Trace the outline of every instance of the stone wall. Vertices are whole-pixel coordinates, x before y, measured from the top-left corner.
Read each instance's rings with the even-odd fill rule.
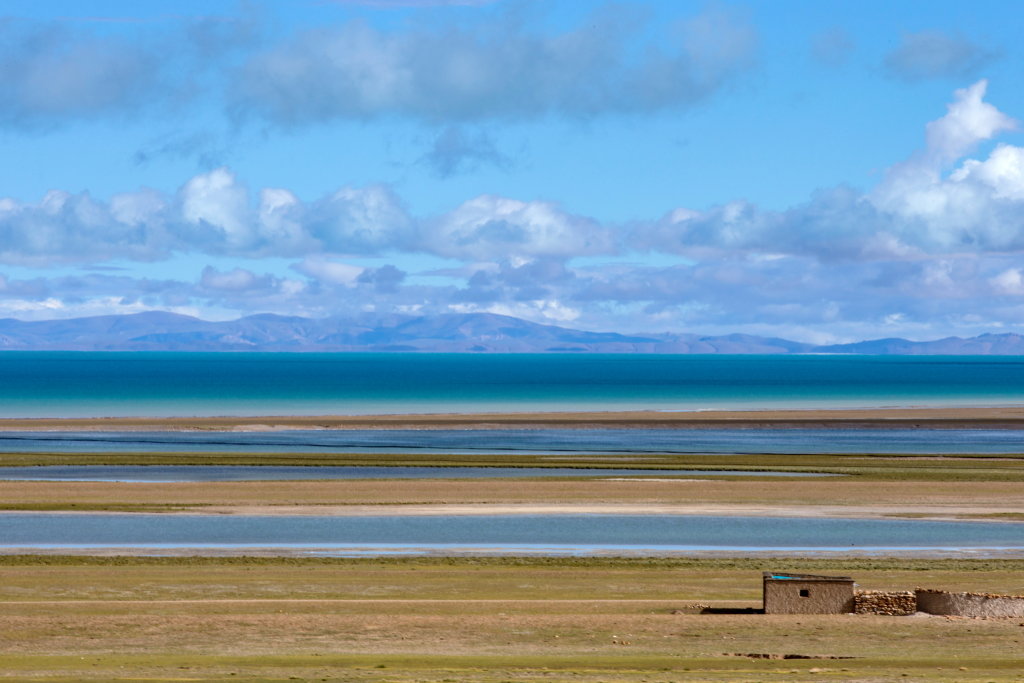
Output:
[[[912,614],[917,611],[916,594],[911,591],[857,591],[855,595],[854,612],[858,614],[873,614],[891,616],[899,616]]]
[[[952,593],[934,590],[916,589],[916,607],[918,611],[941,615],[977,617],[1024,617],[1024,596],[1011,596],[981,593]]]

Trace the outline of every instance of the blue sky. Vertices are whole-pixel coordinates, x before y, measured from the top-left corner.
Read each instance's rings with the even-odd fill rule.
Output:
[[[1024,61],[1017,33],[1024,11],[1006,2],[685,2],[346,0],[142,3],[114,1],[6,0],[0,8],[0,316],[37,319],[160,309],[219,319],[264,312],[313,316],[488,311],[594,330],[758,333],[821,342],[891,336],[919,339],[1019,330],[1024,322]]]

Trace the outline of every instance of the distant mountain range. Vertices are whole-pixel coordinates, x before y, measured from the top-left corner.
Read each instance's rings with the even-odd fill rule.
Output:
[[[512,317],[483,313],[410,316],[397,315],[315,319],[264,314],[245,317],[233,321],[213,322],[167,312],[147,312],[135,314],[42,321],[0,320],[0,350],[149,351],[172,351],[359,352],[598,353],[753,354],[1024,355],[1024,337],[1016,334],[987,334],[970,338],[951,337],[934,341],[918,342],[895,338],[834,345],[815,345],[781,339],[738,334],[707,336],[688,334],[629,334],[591,332],[530,322]]]

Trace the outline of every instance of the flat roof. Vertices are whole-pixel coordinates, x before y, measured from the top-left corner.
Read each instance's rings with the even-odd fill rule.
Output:
[[[764,580],[788,580],[811,581],[834,582],[853,582],[853,578],[845,576],[832,576],[805,574],[801,574],[785,572],[771,572],[767,571],[763,573]]]

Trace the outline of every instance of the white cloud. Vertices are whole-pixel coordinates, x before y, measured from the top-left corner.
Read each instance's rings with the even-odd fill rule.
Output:
[[[992,138],[999,133],[1015,129],[1018,125],[1015,120],[999,111],[996,107],[983,101],[989,82],[983,79],[966,88],[954,92],[954,102],[948,105],[948,113],[943,117],[926,125],[927,148],[924,162],[934,165],[949,163],[972,151],[978,143]]]
[[[161,222],[169,206],[165,197],[153,190],[142,190],[137,192],[121,193],[113,196],[109,202],[110,213],[113,220],[124,225],[137,226],[150,225]]]
[[[966,160],[960,168],[950,175],[950,181],[954,183],[975,183],[990,190],[992,198],[1000,200],[1024,201],[1024,148],[1004,144],[1000,144],[991,153],[987,160],[982,161],[971,159]]]
[[[880,208],[904,215],[936,215],[946,210],[949,186],[943,183],[942,173],[954,162],[975,149],[978,144],[1017,126],[1014,120],[983,100],[988,81],[982,80],[967,88],[957,90],[945,116],[928,124],[926,128],[926,148],[906,161],[897,164],[890,168],[883,181],[871,194],[871,201]]]
[[[341,262],[327,260],[321,257],[310,257],[294,266],[296,270],[312,278],[328,284],[352,287],[356,285],[360,276],[365,272],[365,268]]]
[[[205,174],[198,175],[187,182],[180,192],[182,218],[189,223],[213,229],[220,232],[219,239],[209,240],[216,243],[223,242],[227,249],[242,249],[251,246],[254,237],[247,189],[239,185],[234,175],[224,167]]]
[[[375,313],[487,311],[596,329],[652,329],[753,332],[838,338],[907,333],[925,337],[1024,324],[1024,267],[1024,149],[997,139],[1018,124],[985,100],[985,81],[957,91],[946,115],[927,125],[923,150],[892,167],[875,189],[866,193],[843,187],[819,190],[804,204],[773,212],[740,200],[704,210],[679,208],[652,222],[615,226],[571,213],[554,203],[482,194],[427,220],[409,216],[398,197],[387,186],[343,187],[319,199],[304,200],[284,187],[249,191],[229,169],[217,169],[188,180],[174,197],[143,189],[116,195],[106,202],[56,189],[33,203],[0,198],[0,262],[30,265],[142,261],[206,253],[240,259],[237,267],[207,268],[191,282],[93,275],[22,280],[0,273],[0,301],[36,312],[56,302],[75,310],[80,303],[119,297],[121,307],[188,307],[225,312],[269,311],[313,315],[356,313],[371,304]],[[424,254],[456,261],[437,278],[409,276],[395,265],[380,265],[390,254],[406,269]],[[294,257],[296,277],[262,274],[257,260],[270,255]],[[658,263],[680,262],[670,267],[643,266],[644,252],[658,252]],[[971,157],[981,142],[997,142],[985,156]],[[580,256],[586,268],[571,267]]]
[[[345,187],[317,202],[311,207],[307,219],[307,230],[322,243],[326,250],[335,253],[358,254],[375,253],[389,249],[414,250],[414,225],[397,196],[384,186],[378,185],[364,188]]]
[[[235,79],[234,110],[253,112],[287,126],[343,119],[361,120],[393,115],[431,122],[446,122],[533,118],[554,114],[580,117],[687,106],[707,96],[751,63],[757,39],[748,17],[716,5],[680,25],[673,50],[664,51],[655,44],[637,45],[630,43],[644,27],[626,7],[606,7],[572,29],[551,35],[531,28],[519,17],[487,12],[469,24],[417,24],[384,31],[355,20],[336,28],[313,29],[252,58]]]
[[[981,144],[1018,127],[1018,122],[983,100],[988,82],[980,81],[956,92],[946,115],[926,125],[926,146],[908,159],[891,166],[880,183],[865,195],[845,187],[818,191],[808,203],[782,211],[765,211],[747,202],[733,202],[703,211],[676,209],[657,222],[636,226],[631,242],[635,247],[705,258],[721,253],[740,253],[809,255],[825,259],[912,259],[935,255],[1024,249],[1024,148],[1001,143],[983,160],[964,158]]]
[[[305,217],[305,207],[293,193],[285,189],[267,188],[260,191],[259,200],[257,231],[263,244],[273,253],[284,254],[292,254],[316,251],[319,245],[308,232],[303,224]]]
[[[557,300],[535,300],[522,302],[489,304],[484,306],[464,303],[448,305],[448,311],[459,313],[490,313],[520,318],[536,322],[551,324],[555,323],[559,324],[572,322],[580,317],[580,311],[568,306]]]
[[[989,282],[995,291],[999,294],[1015,296],[1024,295],[1024,276],[1019,268],[1010,268],[989,279]]]
[[[566,213],[554,204],[540,201],[528,202],[490,195],[484,195],[468,201],[430,224],[424,231],[424,244],[427,249],[442,256],[486,260],[548,256],[582,256],[615,251],[614,237],[610,229],[586,218]]]

